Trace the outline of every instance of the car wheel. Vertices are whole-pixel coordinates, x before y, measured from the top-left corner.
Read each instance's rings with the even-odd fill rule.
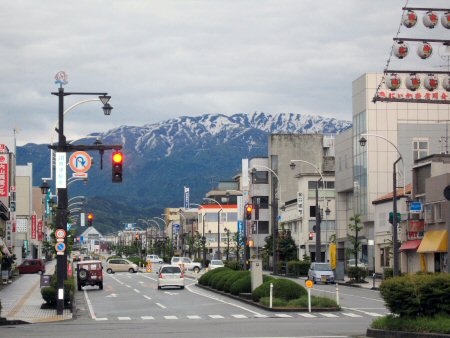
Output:
[[[131,273],[134,273],[136,271],[132,268],[131,267],[128,271]]]
[[[193,271],[196,273],[199,273],[200,269],[199,267],[194,267]]]
[[[38,271],[38,274],[41,275],[43,274],[43,271]]]
[[[102,290],[103,290],[103,282],[100,282],[99,285],[99,289]]]
[[[112,274],[113,272],[111,268],[108,268],[107,271],[108,274]]]
[[[158,285],[158,290],[161,290],[161,286]]]
[[[313,284],[316,284],[317,283],[314,277],[312,278]]]
[[[180,289],[184,289],[184,286],[180,286]]]

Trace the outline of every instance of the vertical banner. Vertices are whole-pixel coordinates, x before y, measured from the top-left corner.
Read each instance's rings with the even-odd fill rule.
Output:
[[[36,215],[32,215],[31,218],[31,237],[32,239],[36,239],[36,229],[37,231]]]
[[[8,174],[8,155],[6,154],[0,154],[0,197],[8,197],[9,195]]]
[[[66,189],[66,169],[67,165],[66,154],[65,152],[56,152],[56,175],[56,188]]]
[[[39,220],[37,223],[37,230],[38,240],[41,241],[43,240],[43,233],[42,224],[42,220]]]
[[[249,171],[248,159],[242,159],[242,190],[244,191],[248,191],[249,189],[249,175],[248,171]]]
[[[6,221],[6,244],[8,248],[11,248],[12,246],[12,222],[10,221]]]
[[[81,227],[85,227],[85,213],[80,213],[80,225]]]
[[[190,204],[189,197],[189,187],[184,187],[184,207],[185,209],[189,209]]]

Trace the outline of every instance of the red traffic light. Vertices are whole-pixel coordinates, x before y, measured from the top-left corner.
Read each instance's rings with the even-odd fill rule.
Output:
[[[115,152],[112,157],[113,163],[117,163],[118,164],[123,162],[123,153],[121,152]]]

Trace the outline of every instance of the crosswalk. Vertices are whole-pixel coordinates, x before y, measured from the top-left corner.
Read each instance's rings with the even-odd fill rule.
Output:
[[[194,314],[182,316],[172,315],[165,315],[158,318],[154,316],[122,317],[101,317],[93,318],[97,321],[117,320],[121,321],[144,320],[142,321],[155,320],[209,320],[240,319],[265,318],[285,318],[298,319],[302,318],[313,319],[336,318],[353,318],[376,317],[387,315],[378,313],[361,311],[360,313],[345,311],[343,312],[316,312],[312,313],[304,312],[293,313],[295,312],[287,313],[259,314],[250,315],[246,314],[233,314],[223,315],[219,314],[201,315],[194,315]]]

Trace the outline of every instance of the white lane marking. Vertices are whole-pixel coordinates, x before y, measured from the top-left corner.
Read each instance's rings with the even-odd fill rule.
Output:
[[[106,321],[109,319],[107,318],[95,318],[96,321]]]
[[[116,298],[117,296],[117,294],[113,293],[105,297],[108,298]]]
[[[341,307],[344,309],[353,311],[362,313],[363,314],[364,314],[375,317],[380,317],[384,316],[384,315],[377,313],[371,312],[367,312],[360,309],[344,307]]]
[[[85,298],[88,305],[88,306],[90,313],[92,319],[96,319],[96,316],[94,311],[93,308],[92,304],[89,298],[86,290],[82,290],[84,291]]]
[[[120,284],[123,285],[125,284],[123,282],[119,280],[115,277],[110,274],[107,276],[109,276],[114,280]]]
[[[138,281],[138,283],[143,284],[145,283],[142,281]]]
[[[165,319],[172,320],[177,320],[178,319],[177,316],[164,316]]]
[[[247,316],[239,314],[235,315],[232,315],[232,317],[239,319],[243,319],[247,318]]]
[[[316,318],[316,316],[308,313],[298,313],[298,315],[299,315],[306,318]]]
[[[201,317],[197,315],[188,315],[187,318],[190,319],[201,319]]]
[[[152,298],[146,295],[144,295],[145,298],[149,300],[153,299]]]
[[[126,287],[131,288],[131,286],[129,285],[125,285]]]
[[[210,318],[217,319],[223,319],[224,317],[220,315],[209,315]]]
[[[349,317],[358,318],[362,317],[363,316],[353,313],[341,313],[344,315]]]
[[[279,313],[278,315],[278,313],[274,315],[277,317],[282,318],[292,318],[292,317],[291,315]]]
[[[167,308],[165,306],[159,303],[156,303],[156,305],[157,305],[164,309]]]
[[[343,296],[356,297],[368,300],[384,303],[384,300],[381,300],[368,297],[361,296],[339,292],[339,297]],[[315,293],[330,293],[334,295],[335,297],[336,292],[334,291],[330,291],[322,289],[318,289],[313,291]],[[365,290],[373,291],[375,290],[366,289]]]
[[[195,291],[191,290],[192,285],[196,285],[195,284],[191,284],[191,285],[186,286],[186,288],[189,292],[208,298],[215,300],[219,302],[233,306],[249,312],[254,314],[255,315],[260,315],[262,314],[255,311],[254,311],[234,303],[228,302],[224,300],[220,299],[216,297],[211,296]]]
[[[324,317],[331,318],[338,318],[339,316],[335,314],[329,313],[317,313],[320,315]]]
[[[253,317],[258,318],[268,318],[268,316],[267,315],[259,314],[260,315],[256,315]]]
[[[152,316],[141,316],[141,319],[146,320],[152,320],[155,318]]]
[[[170,292],[166,291],[163,293],[173,296],[174,295],[178,295],[178,293]]]
[[[129,317],[117,317],[119,321],[120,320],[131,320],[131,318]]]
[[[127,275],[128,278],[131,279],[131,276]]]
[[[139,276],[141,276],[145,278],[147,278],[154,281],[158,281],[156,280],[158,279],[150,277],[143,274],[139,274]]]
[[[137,293],[140,293],[140,291],[136,289],[133,290]]]

